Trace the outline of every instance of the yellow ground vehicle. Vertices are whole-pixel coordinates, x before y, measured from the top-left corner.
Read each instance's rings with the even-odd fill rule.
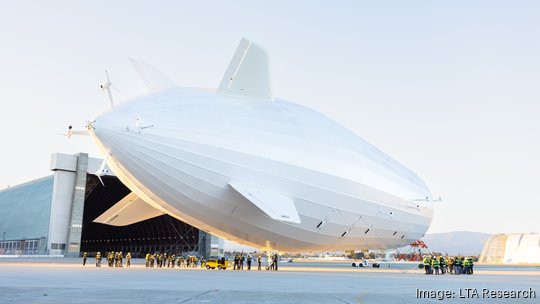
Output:
[[[230,261],[226,260],[222,264],[221,260],[215,259],[210,259],[206,260],[206,268],[209,269],[213,269],[217,268],[221,270],[222,269],[226,269],[231,267],[231,265]]]

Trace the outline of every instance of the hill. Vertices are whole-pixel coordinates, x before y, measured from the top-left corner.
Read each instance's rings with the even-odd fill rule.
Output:
[[[481,252],[486,241],[492,234],[485,233],[464,231],[456,231],[458,232],[436,233],[428,234],[422,239],[427,245],[431,251],[440,252],[444,254],[448,253],[450,255],[480,255]]]

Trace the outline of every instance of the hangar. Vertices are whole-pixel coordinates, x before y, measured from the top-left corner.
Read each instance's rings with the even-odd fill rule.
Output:
[[[511,233],[509,234],[498,234],[492,236],[486,241],[478,262],[496,264],[540,264],[540,233]]]
[[[94,222],[92,221],[131,192],[111,173],[103,177],[104,187],[95,174],[101,163],[101,159],[91,158],[85,152],[74,155],[56,153],[51,156],[51,175],[9,188],[0,191],[0,237],[0,255],[28,255],[79,256],[81,252],[114,251],[130,252],[135,256],[142,256],[148,252],[166,252],[178,254],[193,254],[206,257],[223,255],[224,240],[207,233],[165,214],[131,225],[119,227]]]

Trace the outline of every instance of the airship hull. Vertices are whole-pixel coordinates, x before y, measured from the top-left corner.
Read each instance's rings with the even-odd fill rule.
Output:
[[[415,200],[431,196],[426,186],[416,175],[357,136],[316,111],[285,101],[249,101],[238,97],[221,95],[197,89],[177,88],[159,90],[124,103],[98,116],[90,129],[91,136],[104,153],[110,155],[108,165],[121,180],[136,194],[153,207],[205,231],[239,243],[262,249],[293,252],[374,249],[394,248],[406,245],[422,237],[431,223],[432,208]],[[241,191],[244,186],[269,198],[283,198],[291,202],[299,221],[277,220]]]

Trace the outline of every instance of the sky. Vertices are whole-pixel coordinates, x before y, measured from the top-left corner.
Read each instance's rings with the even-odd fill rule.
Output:
[[[146,92],[127,58],[131,57],[151,63],[182,86],[216,88],[241,37],[254,39],[269,51],[275,95],[319,111],[345,126],[418,174],[429,186],[434,196],[442,196],[444,201],[436,204],[433,222],[429,232],[474,231],[491,233],[540,232],[540,24],[540,1],[89,1],[0,1],[0,154],[0,189],[49,175],[50,154],[87,152],[92,156],[99,156],[89,137],[75,137],[69,140],[59,135],[71,124],[77,129],[109,107],[107,98],[97,85],[105,80],[105,68],[118,91],[113,91],[115,100],[122,101]]]

